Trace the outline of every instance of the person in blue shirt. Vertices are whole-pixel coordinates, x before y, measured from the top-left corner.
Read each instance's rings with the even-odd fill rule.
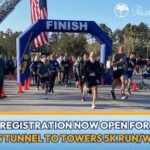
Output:
[[[136,56],[134,52],[131,52],[130,56],[126,59],[126,71],[125,76],[126,74],[127,88],[128,91],[127,92],[128,95],[131,95],[131,91],[132,81],[133,72],[136,65]]]

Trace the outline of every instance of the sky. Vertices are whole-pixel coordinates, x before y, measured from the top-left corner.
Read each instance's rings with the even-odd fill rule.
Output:
[[[47,0],[48,4],[48,19],[52,19],[71,20],[85,20],[94,21],[98,23],[98,24],[103,23],[104,23],[108,26],[114,31],[118,28],[122,28],[127,24],[129,23],[134,24],[140,24],[138,23],[142,22],[146,23],[150,28],[150,1],[148,0]],[[21,0],[21,2],[17,5],[15,9],[0,25],[0,29],[1,31],[5,31],[9,28],[13,30],[14,31],[23,31],[31,25],[30,8],[30,0]],[[127,4],[129,12],[126,17],[119,17],[114,13],[114,9],[116,5],[122,3]]]

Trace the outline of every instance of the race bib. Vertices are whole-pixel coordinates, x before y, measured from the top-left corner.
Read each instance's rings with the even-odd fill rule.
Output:
[[[44,76],[47,77],[49,76],[48,73],[45,73]]]
[[[134,62],[131,62],[132,66],[134,66]]]
[[[90,76],[93,77],[95,76],[95,73],[90,73]]]
[[[128,68],[129,71],[132,71],[132,68]]]
[[[117,67],[113,67],[113,70],[116,71],[117,69]]]
[[[63,65],[66,67],[68,67],[68,64]]]
[[[118,66],[118,69],[123,69],[123,67],[122,66]]]

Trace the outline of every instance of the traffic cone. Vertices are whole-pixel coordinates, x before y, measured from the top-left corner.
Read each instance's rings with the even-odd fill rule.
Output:
[[[24,93],[22,89],[22,85],[20,84],[18,84],[18,93]]]
[[[135,82],[134,80],[132,88],[133,92],[136,92],[137,90],[136,80]]]
[[[28,84],[26,79],[24,82],[24,90],[27,90],[28,88]]]
[[[6,95],[6,91],[4,87],[2,88],[2,92],[1,96],[4,97],[8,97]]]

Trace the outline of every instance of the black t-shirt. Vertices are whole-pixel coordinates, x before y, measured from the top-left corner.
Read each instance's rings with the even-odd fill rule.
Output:
[[[133,71],[136,65],[136,59],[132,59],[128,58],[126,60],[127,66],[127,70],[132,71]]]
[[[119,61],[122,61],[122,63],[116,66],[117,67],[113,66],[113,70],[124,69],[125,68],[126,58],[125,54],[121,53],[118,53],[114,55],[113,58],[113,63],[115,63]]]
[[[69,72],[70,64],[71,63],[67,60],[65,61],[64,59],[61,63],[61,65],[62,71],[67,72]]]
[[[14,61],[10,59],[7,61],[7,67],[11,69],[12,68],[14,68]]]
[[[77,68],[78,68],[79,76],[84,76],[85,72],[84,74],[85,70],[85,67],[86,61],[81,60],[78,65]]]
[[[32,71],[36,73],[39,65],[44,63],[40,62],[42,61],[36,61],[32,62],[32,63],[30,67]]]
[[[39,64],[38,66],[38,70],[37,71],[38,75],[43,75],[44,77],[48,77],[49,75],[49,66],[46,64]]]
[[[55,72],[56,74],[57,69],[56,62],[54,60],[52,61],[53,60],[49,61],[49,68],[50,72]]]
[[[89,59],[85,64],[85,77],[88,79],[99,79],[101,71],[100,67],[100,63],[97,61],[91,62]]]

